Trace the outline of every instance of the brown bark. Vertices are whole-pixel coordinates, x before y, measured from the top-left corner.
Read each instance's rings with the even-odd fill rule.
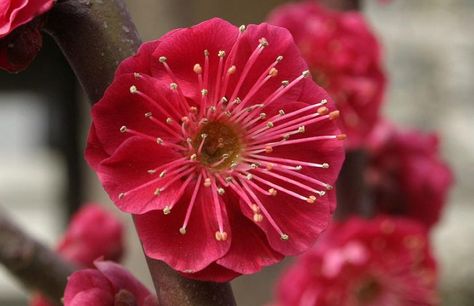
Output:
[[[74,272],[75,268],[73,265],[67,262],[58,255],[30,237],[17,226],[7,219],[3,211],[0,217],[0,261],[12,275],[16,277],[23,285],[29,289],[40,292],[50,299],[56,305],[62,305],[61,301],[67,281],[67,277]]]
[[[205,306],[209,305],[216,306],[232,306],[236,305],[233,295],[231,287],[229,283],[221,283],[205,282],[187,279],[182,277],[178,277],[177,273],[166,264],[160,261],[147,258],[147,262],[151,273],[161,277],[153,278],[155,288],[157,289],[159,305],[169,305],[192,306],[199,305]]]

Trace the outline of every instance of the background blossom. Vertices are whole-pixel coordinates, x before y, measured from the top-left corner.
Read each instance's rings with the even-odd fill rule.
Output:
[[[453,182],[453,175],[448,165],[441,159],[438,136],[433,133],[425,133],[414,130],[403,130],[387,122],[380,122],[369,138],[370,147],[369,164],[366,175],[367,181],[374,195],[375,207],[378,212],[406,216],[417,220],[429,228],[435,224],[439,219],[446,201],[448,192]]]
[[[351,149],[365,144],[365,138],[374,126],[377,120],[385,89],[385,78],[381,63],[381,46],[369,26],[366,22],[364,16],[356,12],[343,12],[333,11],[320,6],[314,0],[300,3],[283,5],[274,10],[267,19],[269,23],[287,28],[291,33],[303,56],[307,62],[316,82],[327,90],[336,103],[342,118],[341,122],[343,131],[348,135],[347,144]]]
[[[97,269],[86,269],[73,273],[69,279],[65,290],[64,301],[64,306],[82,306],[86,305],[103,306],[115,306],[119,305],[130,306],[134,305],[139,306],[157,306],[158,304],[155,297],[129,272],[118,264],[108,261],[97,261],[94,264]]]
[[[51,9],[54,3],[54,0],[0,0],[0,68],[10,72],[18,72],[25,69],[33,60],[41,48],[42,44],[42,38],[40,31],[43,21],[41,20],[32,20],[37,16],[41,15]]]
[[[425,232],[417,223],[404,219],[394,219],[386,217],[379,217],[372,220],[353,218],[345,222],[333,224],[313,249],[300,257],[294,265],[289,268],[280,281],[278,287],[278,305],[283,306],[303,305],[334,306],[373,306],[384,305],[425,306],[438,304],[436,293],[436,268]]]

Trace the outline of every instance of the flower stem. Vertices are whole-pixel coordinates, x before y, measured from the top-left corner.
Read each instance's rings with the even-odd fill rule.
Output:
[[[45,29],[55,40],[65,55],[88,96],[92,104],[101,98],[108,85],[112,82],[116,68],[122,60],[134,54],[141,42],[135,27],[129,15],[123,0],[62,0],[57,3],[55,7],[49,14]],[[218,283],[204,282],[186,279],[162,262],[147,258],[150,271],[158,296],[160,306],[183,305],[203,306],[212,305],[236,305],[229,283]]]
[[[40,292],[56,305],[62,305],[61,301],[67,281],[67,277],[74,272],[75,268],[73,265],[65,261],[58,255],[30,237],[16,225],[10,221],[2,210],[0,217],[0,263],[26,287],[32,290]]]

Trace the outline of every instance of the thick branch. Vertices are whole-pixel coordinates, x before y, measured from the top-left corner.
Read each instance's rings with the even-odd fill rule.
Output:
[[[216,306],[231,306],[236,305],[231,288],[229,283],[221,283],[205,282],[187,279],[182,277],[177,277],[177,273],[173,270],[165,263],[148,258],[147,260],[149,268],[152,274],[161,276],[153,279],[158,294],[159,300],[159,305],[170,305],[191,306],[200,305],[205,306],[209,305]]]
[[[56,41],[62,50],[92,103],[101,98],[106,88],[112,81],[117,65],[125,58],[135,53],[141,42],[135,27],[130,18],[123,0],[64,0],[59,2],[49,14],[48,20],[45,29]]]
[[[12,274],[25,286],[30,289],[41,292],[57,305],[62,305],[61,301],[67,281],[67,277],[74,272],[75,269],[73,265],[65,261],[58,255],[30,237],[10,221],[6,218],[4,211],[0,216],[0,261],[7,269]]]
[[[116,68],[121,61],[134,53],[140,44],[140,40],[135,27],[122,0],[62,0],[49,15],[46,31],[53,36],[68,60],[92,103],[101,98],[108,85],[112,82]],[[211,305],[235,305],[233,295],[229,284],[208,283],[185,279],[164,263],[147,258],[151,274],[161,306],[182,305],[206,306]]]

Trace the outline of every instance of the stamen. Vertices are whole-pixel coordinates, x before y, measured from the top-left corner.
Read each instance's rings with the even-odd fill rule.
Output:
[[[203,176],[202,172],[198,177],[196,184],[189,203],[188,206],[183,224],[179,230],[179,231],[182,235],[186,234],[186,228],[188,224],[191,213],[197,196],[200,186],[201,180]]]

